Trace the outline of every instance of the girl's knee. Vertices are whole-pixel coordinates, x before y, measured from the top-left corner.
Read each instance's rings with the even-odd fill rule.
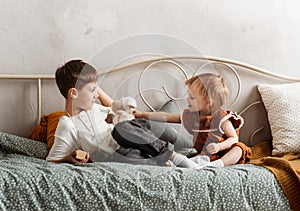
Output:
[[[235,150],[234,151],[242,153],[243,151],[243,149],[242,148],[238,146],[234,146],[231,150]]]

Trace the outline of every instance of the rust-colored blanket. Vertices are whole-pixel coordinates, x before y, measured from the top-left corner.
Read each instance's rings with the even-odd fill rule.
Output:
[[[281,157],[271,157],[271,146],[267,143],[263,143],[252,147],[253,153],[253,158],[249,163],[254,164],[267,168],[272,171],[275,176],[279,182],[289,201],[292,210],[300,210],[300,153],[297,154],[293,153],[287,154]]]

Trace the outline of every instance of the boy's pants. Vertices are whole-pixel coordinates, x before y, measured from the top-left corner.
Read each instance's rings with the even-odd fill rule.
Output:
[[[130,121],[124,121],[116,124],[112,132],[113,137],[121,147],[109,158],[109,161],[130,163],[133,164],[137,164],[154,165],[165,166],[165,164],[169,159],[174,150],[174,146],[171,144],[158,138],[155,134],[155,124],[152,128],[149,121],[144,119],[134,119]]]

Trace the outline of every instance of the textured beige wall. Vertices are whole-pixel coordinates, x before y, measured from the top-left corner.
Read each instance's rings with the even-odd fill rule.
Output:
[[[244,1],[232,0],[225,1],[197,0],[186,1],[182,0],[165,0],[159,1],[149,0],[145,1],[131,0],[124,1],[120,0],[107,1],[101,0],[78,1],[70,0],[30,0],[26,1],[18,0],[5,0],[0,2],[0,73],[53,73],[55,67],[70,58],[78,57],[88,59],[101,48],[121,38],[134,35],[148,33],[156,33],[174,36],[190,43],[198,49],[202,54],[225,57],[242,61],[274,71],[291,75],[300,74],[297,70],[300,65],[298,57],[300,53],[300,12],[300,3],[295,0],[288,1],[278,0],[248,0]]]
[[[98,0],[63,0],[26,0],[5,0],[0,2],[0,74],[53,74],[56,67],[71,58],[82,58],[89,61],[106,48],[122,38],[151,33],[159,34],[172,37],[187,43],[194,48],[191,52],[196,49],[200,54],[223,57],[238,60],[276,72],[293,76],[300,76],[299,65],[300,47],[300,3],[295,0],[288,1],[278,0],[248,0],[244,1],[234,0],[223,1],[219,0],[193,0],[189,1],[179,0],[144,1],[136,0],[114,0],[110,1]],[[26,135],[34,123],[30,120],[35,113],[35,106],[32,99],[35,99],[35,82],[5,81],[0,81],[0,130],[19,134]],[[49,112],[63,108],[62,100],[54,84],[49,83],[43,91],[43,113]],[[126,55],[128,48],[117,48],[107,54],[101,65],[108,68],[117,61],[110,58],[115,58],[119,55]],[[161,43],[157,46],[150,42],[144,42],[145,48],[152,47],[165,48],[164,55],[173,52],[175,47],[178,53],[181,49],[179,45],[165,45]],[[133,49],[136,44],[132,38]],[[25,121],[26,126],[22,127]]]

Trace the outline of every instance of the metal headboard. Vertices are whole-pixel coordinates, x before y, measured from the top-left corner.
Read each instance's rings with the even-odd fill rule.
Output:
[[[241,86],[240,82],[239,77],[235,70],[231,65],[244,68],[276,78],[291,81],[296,81],[294,82],[300,81],[300,78],[288,77],[284,76],[270,72],[264,69],[260,68],[244,63],[228,59],[216,57],[206,56],[175,56],[173,57],[159,57],[149,58],[137,61],[135,61],[114,67],[110,69],[102,71],[100,74],[105,74],[111,72],[117,71],[134,66],[140,64],[148,63],[149,65],[141,72],[139,81],[138,85],[139,93],[144,103],[152,110],[155,110],[151,106],[145,99],[143,95],[143,91],[141,89],[141,82],[144,72],[148,70],[152,66],[156,64],[164,62],[165,63],[170,63],[178,67],[183,74],[185,78],[188,78],[187,74],[182,66],[175,61],[182,60],[205,60],[210,62],[210,64],[214,63],[223,64],[233,72],[237,78],[238,82],[238,89],[240,90]],[[42,95],[41,91],[42,85],[42,81],[47,80],[53,80],[55,79],[54,75],[5,75],[1,74],[0,79],[13,80],[36,80],[37,84],[37,122],[39,122],[41,118],[41,103]],[[175,99],[175,97],[171,96],[166,89],[166,87],[162,87],[166,95],[171,99]],[[234,99],[233,104],[235,102],[240,92],[238,91],[237,95]],[[208,63],[203,65],[203,67],[208,64]]]

